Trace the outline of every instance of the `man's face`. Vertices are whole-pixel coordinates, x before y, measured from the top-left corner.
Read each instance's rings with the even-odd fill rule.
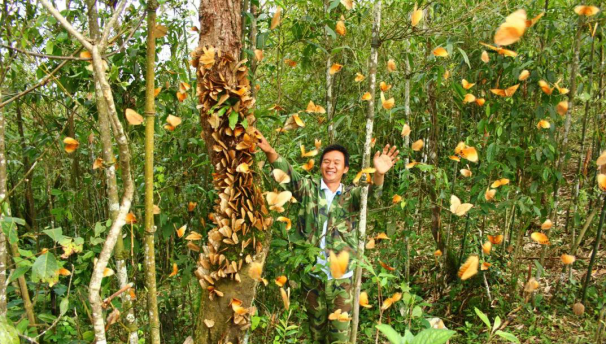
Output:
[[[331,151],[325,154],[321,162],[321,172],[325,183],[336,182],[340,182],[342,178],[343,174],[347,172],[349,168],[345,166],[345,157],[343,153],[339,151]]]

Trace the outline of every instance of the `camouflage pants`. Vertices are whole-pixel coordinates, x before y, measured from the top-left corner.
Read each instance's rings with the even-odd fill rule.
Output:
[[[347,312],[351,318],[353,297],[352,294],[352,278],[338,279],[334,279],[324,282],[323,280],[312,278],[312,285],[304,285],[306,298],[306,304],[308,320],[307,326],[310,339],[309,344],[340,344],[349,342],[350,326],[350,320],[345,321],[333,320],[328,319],[329,315],[339,309],[342,313]]]

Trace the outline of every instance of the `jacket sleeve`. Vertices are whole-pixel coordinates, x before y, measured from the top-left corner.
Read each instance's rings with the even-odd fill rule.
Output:
[[[383,189],[383,185],[377,186],[374,184],[370,184],[368,192],[368,199],[367,197],[369,203],[368,208],[372,208],[372,205],[377,203],[380,199]],[[361,196],[362,186],[357,186],[351,190],[354,209],[360,210],[361,206]]]
[[[279,169],[287,173],[290,178],[290,182],[282,184],[286,190],[290,191],[297,200],[300,200],[304,194],[310,190],[312,186],[311,181],[299,172],[294,170],[291,164],[286,161],[282,156],[279,156],[277,160],[276,160],[271,164],[274,169]]]

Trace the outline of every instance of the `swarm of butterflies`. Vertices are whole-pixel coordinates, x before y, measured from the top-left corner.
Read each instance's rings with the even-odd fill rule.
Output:
[[[480,44],[502,56],[517,57],[517,52],[502,47],[518,42],[529,28],[536,24],[545,13],[542,13],[531,19],[527,19],[526,10],[520,9],[507,16],[494,35],[494,45],[483,43]],[[467,280],[476,275],[479,270],[488,270],[492,264],[486,261],[480,263],[479,255],[474,254],[469,256],[459,269],[458,275],[461,280]],[[338,253],[329,252],[330,271],[333,277],[339,278],[345,274],[349,263],[350,255],[348,251],[344,250]],[[478,162],[479,158],[477,150],[460,141],[450,159],[458,162],[464,159],[470,162]],[[280,212],[284,210],[283,205],[292,197],[288,192],[269,192],[266,197],[271,209]],[[464,217],[475,206],[470,203],[464,203],[455,195],[450,196],[450,210],[455,216]],[[548,218],[540,225],[541,231],[531,233],[531,239],[541,245],[549,245],[550,241],[544,231],[548,231],[554,225]],[[504,235],[487,235],[487,239],[481,246],[482,253],[486,256],[490,255],[493,245],[503,244]],[[541,79],[538,85],[545,94],[551,95],[556,89],[559,95],[566,95],[570,90],[559,85],[560,81],[552,85]],[[486,201],[491,201],[495,198],[498,187],[510,184],[510,179],[500,178],[491,183],[484,195]],[[388,92],[392,86],[381,81],[380,86],[382,107],[387,111],[395,106],[394,98],[386,99],[384,92]],[[520,87],[519,83],[508,87],[490,89],[492,94],[502,97],[512,97]],[[296,113],[278,131],[301,128],[306,126]],[[579,16],[593,16],[601,10],[594,6],[577,6],[574,10]],[[276,282],[280,288],[285,307],[288,310],[290,291],[284,290],[285,276],[279,276]],[[483,106],[486,100],[468,92],[463,99],[463,103]],[[384,310],[401,299],[401,294],[397,293],[384,300],[380,309]],[[351,319],[347,313],[339,310],[329,315],[329,320],[347,321]],[[412,26],[416,26],[423,17],[423,11],[415,7],[411,15]],[[273,170],[274,177],[278,183],[286,183],[290,181],[287,174],[280,170]],[[526,293],[531,293],[540,287],[535,278],[528,280],[524,289]],[[569,105],[567,101],[562,101],[556,105],[556,112],[562,116],[567,114]],[[325,113],[324,108],[310,101],[306,110],[309,113]],[[360,171],[353,182],[358,183],[363,175],[368,180],[374,169],[368,168]],[[312,157],[316,155],[321,142],[316,141],[316,149],[308,152],[301,146],[301,157]],[[606,191],[606,174],[601,173],[597,175],[598,186],[602,191]],[[366,291],[360,293],[359,303],[362,307],[371,308]],[[561,260],[564,265],[572,265],[575,261],[575,256],[562,253]],[[375,248],[375,240],[390,239],[382,233],[365,244],[367,249]],[[433,50],[434,57],[448,57],[448,51],[441,46]],[[424,146],[424,139],[419,139],[411,144],[412,151],[421,151]],[[537,129],[548,129],[552,125],[544,118],[537,123]],[[518,77],[519,82],[525,82],[530,76],[529,70],[523,70]],[[461,82],[465,90],[471,90],[475,84],[463,78]],[[390,59],[387,63],[388,73],[397,70],[396,62]],[[336,62],[330,69],[331,75],[339,72],[344,67]],[[406,123],[401,132],[402,138],[411,134],[411,127]],[[598,167],[606,166],[606,151],[597,160]],[[463,177],[471,177],[472,172],[469,168],[459,170]],[[489,53],[482,51],[481,59],[485,64],[490,61]],[[286,223],[287,231],[291,226],[290,219],[281,216],[278,221]],[[308,172],[313,168],[313,158],[302,167]],[[371,101],[373,96],[367,91],[360,99],[364,101]],[[345,35],[344,21],[340,20],[338,34]],[[366,79],[362,73],[356,73],[355,82],[361,82]],[[421,163],[413,160],[405,166],[408,170]],[[393,204],[401,202],[402,196],[393,195]],[[396,269],[380,261],[383,267],[391,271]],[[436,259],[443,255],[439,249],[434,252]],[[350,10],[352,5],[351,1],[342,2]],[[444,79],[448,79],[451,73],[447,70],[444,75]]]

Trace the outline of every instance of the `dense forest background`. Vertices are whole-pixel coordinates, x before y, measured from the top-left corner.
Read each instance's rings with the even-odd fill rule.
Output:
[[[301,324],[305,314],[299,276],[310,272],[317,249],[292,241],[297,203],[272,204],[267,193],[281,189],[263,153],[255,154],[253,127],[258,128],[298,172],[319,178],[317,151],[332,142],[344,144],[352,154],[347,184],[368,164],[364,156],[388,143],[399,147],[402,158],[386,177],[381,202],[368,204],[362,256],[353,258],[362,269],[359,321],[355,326],[358,343],[494,343],[604,343],[606,263],[602,240],[606,205],[605,15],[600,1],[479,1],[229,0],[97,1],[3,0],[0,11],[0,199],[2,232],[0,236],[0,342],[5,343],[185,343],[207,343],[221,331],[248,343],[297,343],[306,340]],[[234,26],[209,40],[208,19]],[[239,183],[250,201],[234,205],[229,186]],[[226,251],[214,250],[221,241]]]

